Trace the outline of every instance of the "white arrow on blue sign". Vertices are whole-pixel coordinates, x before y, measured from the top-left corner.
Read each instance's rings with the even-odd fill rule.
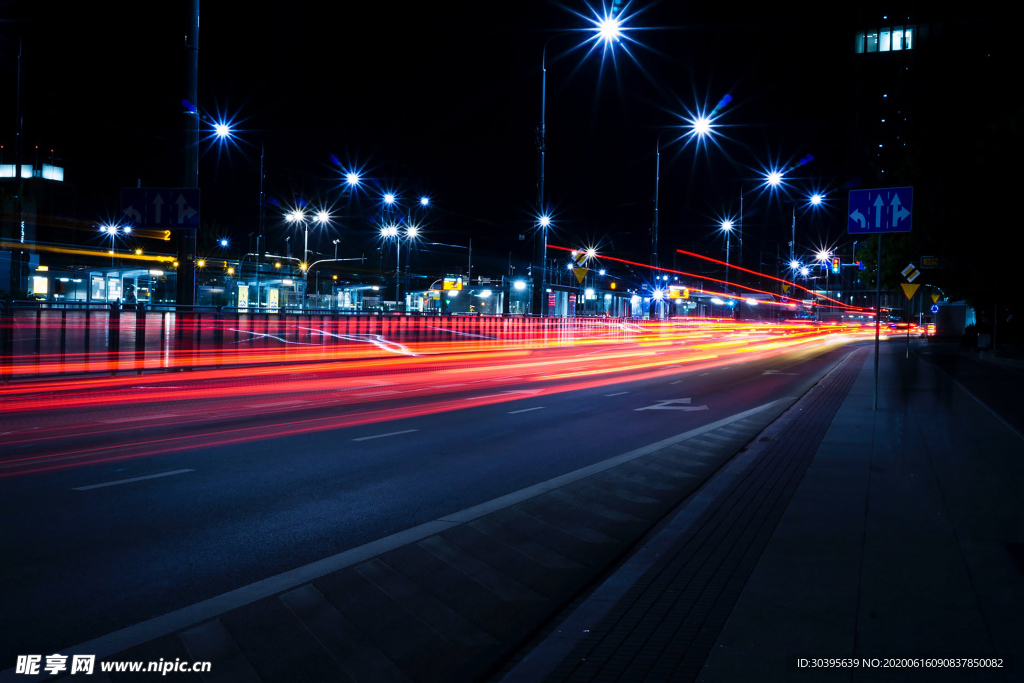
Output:
[[[161,228],[168,229],[197,227],[199,223],[199,211],[200,193],[199,189],[181,188],[123,188],[121,192],[122,214],[127,222],[134,227],[143,228]]]
[[[912,209],[913,187],[908,187],[861,190],[853,190],[849,192],[848,234],[860,234],[910,232],[912,224]]]

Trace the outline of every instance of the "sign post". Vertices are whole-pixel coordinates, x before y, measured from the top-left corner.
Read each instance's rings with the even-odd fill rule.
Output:
[[[913,187],[850,190],[848,209],[848,234],[878,234],[878,256],[876,266],[876,315],[873,410],[877,410],[878,392],[880,325],[880,291],[882,248],[882,237],[884,233],[911,232]]]

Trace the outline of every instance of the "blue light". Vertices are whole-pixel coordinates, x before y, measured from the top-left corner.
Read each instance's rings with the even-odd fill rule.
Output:
[[[226,123],[221,122],[215,124],[214,127],[215,134],[220,138],[223,139],[230,137],[232,133],[230,126]]]
[[[420,199],[420,204],[425,207],[429,205],[430,203],[430,198],[426,196],[422,196]]]
[[[620,17],[611,13],[607,13],[595,22],[598,36],[600,40],[607,44],[614,42],[618,42],[622,35],[622,23]]]
[[[810,198],[810,203],[816,206],[821,204],[823,199],[822,195],[815,193]]]
[[[395,195],[392,193],[386,193],[383,198],[384,203],[390,205],[394,203],[396,199]]]
[[[782,173],[777,170],[771,170],[765,175],[765,180],[768,185],[772,187],[777,187],[782,183],[783,179]]]
[[[222,248],[226,248],[227,247],[229,243],[227,239],[221,239],[220,238],[219,243]]]
[[[360,175],[354,172],[350,172],[346,174],[346,183],[351,187],[359,185],[361,181]]]
[[[550,217],[547,215],[542,215],[539,219],[539,224],[543,227],[547,227],[550,225],[551,221]]]

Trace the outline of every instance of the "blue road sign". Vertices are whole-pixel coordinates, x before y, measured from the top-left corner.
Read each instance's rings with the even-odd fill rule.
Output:
[[[939,311],[939,307],[937,304],[933,304],[930,309],[932,314],[938,313]]]
[[[849,194],[848,223],[848,234],[858,234],[910,232],[912,224],[912,205],[913,187],[908,187],[861,190],[851,190]]]
[[[200,190],[183,188],[122,188],[121,193],[122,217],[126,224],[140,228],[183,229],[199,227]]]

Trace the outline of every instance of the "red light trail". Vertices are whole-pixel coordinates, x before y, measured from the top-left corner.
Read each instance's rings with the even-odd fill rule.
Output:
[[[874,327],[845,324],[773,323],[699,319],[656,321],[616,321],[587,318],[561,329],[535,318],[510,334],[481,339],[462,337],[455,341],[400,342],[410,353],[392,353],[363,343],[362,353],[341,352],[333,358],[320,348],[296,366],[294,356],[265,354],[257,367],[211,367],[215,359],[193,354],[201,361],[192,372],[19,381],[0,388],[0,477],[189,450],[402,419],[516,400],[526,395],[542,395],[601,387],[815,348],[823,343],[842,343],[870,337]]]

